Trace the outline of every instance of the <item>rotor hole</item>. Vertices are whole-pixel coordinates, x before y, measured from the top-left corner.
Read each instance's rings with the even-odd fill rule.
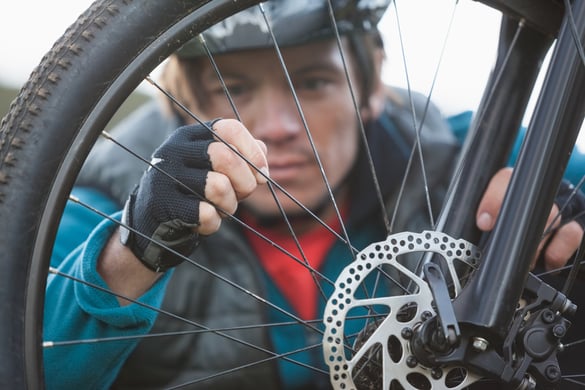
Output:
[[[397,311],[396,318],[397,321],[403,323],[409,322],[413,320],[416,316],[418,311],[418,306],[416,302],[411,302],[404,305]]]
[[[388,346],[388,353],[390,358],[394,363],[398,363],[401,359],[403,355],[403,352],[402,345],[397,337],[393,335],[391,335],[388,339],[387,348]]]
[[[468,374],[467,370],[461,367],[457,367],[450,370],[445,377],[445,384],[446,388],[454,388],[458,387],[463,384]]]
[[[351,372],[351,373],[356,389],[381,389],[383,383],[382,374],[382,345],[376,344],[371,346],[363,356],[357,363]]]
[[[429,390],[433,387],[432,386],[430,382],[425,375],[421,374],[422,373],[412,372],[414,373],[409,373],[406,378],[409,384],[413,386],[415,389],[422,390]]]

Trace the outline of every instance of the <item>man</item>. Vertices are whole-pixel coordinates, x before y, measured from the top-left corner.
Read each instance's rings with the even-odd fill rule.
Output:
[[[303,113],[299,112],[256,7],[207,32],[205,36],[236,108],[235,112],[200,45],[187,45],[169,61],[162,77],[164,85],[207,125],[194,125],[194,118],[167,100],[165,108],[153,107],[123,128],[115,138],[151,161],[150,168],[109,142],[98,146],[79,179],[76,195],[110,213],[124,205],[122,220],[131,230],[106,220],[96,227],[70,213],[64,217],[76,234],[59,236],[58,253],[73,252],[64,259],[56,255],[52,263],[64,272],[117,293],[112,295],[64,278],[51,277],[47,291],[45,339],[52,340],[131,336],[175,331],[185,333],[175,338],[130,339],[44,351],[48,386],[73,389],[82,386],[125,388],[169,387],[212,376],[194,385],[203,388],[327,388],[328,380],[318,345],[321,335],[310,321],[319,319],[330,285],[315,285],[314,278],[334,279],[352,258],[338,216],[342,218],[352,245],[358,249],[387,235],[359,131],[359,123],[348,89],[344,66],[330,28],[325,1],[275,1],[266,5]],[[380,76],[383,53],[375,26],[389,2],[358,1],[339,6],[340,28],[350,76],[372,152],[373,164],[385,174],[379,175],[381,194],[388,205],[395,202],[414,136],[407,93],[383,87]],[[430,188],[444,189],[457,145],[450,129],[433,106],[426,115],[422,135],[429,168]],[[419,230],[429,226],[426,200],[412,182],[403,196],[408,207],[397,218],[397,230]],[[555,267],[573,253],[582,235],[581,227],[575,222],[561,228],[544,254]],[[492,228],[508,178],[508,170],[496,175],[478,212],[478,225],[485,230]],[[320,277],[282,252],[290,252],[302,262],[306,257]],[[427,100],[415,95],[416,112],[420,115]],[[170,251],[150,242],[149,237],[168,244]],[[292,355],[277,361],[268,351]],[[266,330],[259,325],[271,323],[283,324]],[[305,124],[313,131],[311,141],[306,137]],[[551,248],[560,251],[555,257],[547,257]],[[261,237],[273,240],[282,247],[276,248]],[[329,188],[323,183],[322,170],[329,179]],[[283,189],[267,185],[268,177]],[[63,370],[63,359],[75,367]],[[84,242],[75,251],[74,238]],[[287,325],[296,318],[307,323]],[[332,228],[324,228],[311,213]],[[191,256],[196,266],[179,255]],[[162,172],[178,177],[181,185]],[[162,314],[147,306],[162,307]],[[246,369],[225,373],[242,365]],[[278,211],[286,211],[287,221]]]

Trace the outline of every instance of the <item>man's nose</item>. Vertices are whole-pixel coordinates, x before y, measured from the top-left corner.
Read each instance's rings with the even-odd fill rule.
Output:
[[[268,90],[261,93],[255,108],[256,114],[250,127],[252,132],[255,137],[269,144],[281,143],[291,140],[304,132],[304,127],[300,112],[296,102],[291,92],[286,88],[281,90]]]

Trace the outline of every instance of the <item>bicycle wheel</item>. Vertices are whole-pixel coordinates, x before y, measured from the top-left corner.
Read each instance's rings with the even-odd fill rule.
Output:
[[[73,25],[45,58],[22,90],[2,124],[0,179],[0,217],[7,225],[0,234],[4,271],[0,277],[3,320],[0,326],[0,355],[4,364],[0,367],[0,385],[7,388],[41,388],[44,382],[43,348],[75,348],[56,345],[71,340],[44,340],[42,334],[46,282],[55,238],[64,209],[79,173],[94,144],[101,135],[118,150],[119,144],[102,131],[119,106],[156,66],[195,36],[217,22],[259,1],[174,1],[139,3],[103,0],[97,2]],[[322,355],[320,340],[325,332],[321,318],[303,319],[292,309],[263,296],[266,291],[250,290],[246,280],[239,279],[236,271],[227,275],[217,275],[212,265],[197,263],[197,253],[190,265],[208,275],[218,276],[218,280],[197,287],[215,292],[218,284],[226,285],[238,294],[215,296],[224,303],[267,306],[267,317],[246,319],[235,327],[199,322],[192,318],[178,319],[180,326],[170,325],[179,341],[220,349],[218,339],[248,355],[248,359],[203,377],[177,377],[152,385],[158,387],[191,386],[211,387],[225,385],[224,378],[235,375],[242,386],[271,387],[278,382],[273,365],[284,365],[300,376],[309,370],[317,383],[324,384],[330,380]],[[344,319],[349,336],[341,343],[350,354],[375,331],[367,331],[375,319],[388,318],[388,308],[404,316],[396,321],[402,325],[414,321],[423,311],[434,312],[426,284],[400,266],[391,264],[390,269],[374,267],[379,273],[357,283],[367,297],[399,291],[398,297],[412,295],[404,280],[416,284],[426,292],[421,300],[407,300],[397,310],[393,305],[367,304]],[[435,195],[426,194],[423,187],[441,187],[444,182],[434,182],[432,173],[414,181],[420,185],[414,193],[398,191],[381,203],[407,203],[401,197],[408,197],[410,208],[428,208],[429,220],[420,223],[408,209],[393,219],[396,229],[437,229],[478,244],[477,232],[469,227],[481,191],[474,191],[463,200],[450,199],[451,204],[468,204],[470,209],[442,215],[465,215],[461,220],[440,219],[441,229],[435,227]],[[502,101],[498,97],[517,89],[522,91],[515,110],[522,113],[538,71],[538,64],[526,73],[522,56],[514,71],[508,68],[509,56],[503,55],[497,66],[505,76],[495,76],[481,109],[481,126],[472,133],[481,135],[475,143],[485,146],[487,132],[483,127],[518,128],[521,114],[502,114]],[[418,366],[416,375],[409,375],[406,352],[393,328],[387,339],[390,358],[404,375],[404,379],[396,379],[389,388],[464,388],[482,376],[454,365],[442,379],[428,380],[437,375]],[[544,19],[537,12],[527,15],[512,6],[504,5],[504,13],[511,15],[509,26],[520,15],[535,28],[507,38],[509,47],[523,40],[522,47],[534,45],[527,57],[537,63],[550,43],[548,36],[556,34],[562,18],[555,3],[551,2],[552,14],[543,1]],[[456,182],[484,188],[488,177],[504,163],[511,146],[504,146],[499,153],[469,152],[478,170],[457,169]],[[302,334],[312,343],[284,351],[274,341],[250,346],[251,334],[270,325],[274,328],[292,327],[292,334]],[[338,255],[345,260],[336,266],[335,275],[372,241],[364,241],[356,232],[338,228],[325,228],[329,233],[333,232],[339,245]],[[339,284],[326,276],[321,269],[313,269],[302,251],[294,256],[277,241],[269,243],[306,266],[316,284],[322,308],[331,294],[339,294]],[[414,150],[422,148],[416,128],[424,128],[427,100],[417,105],[425,109],[412,114],[410,140]],[[127,374],[139,369],[140,360],[130,359],[118,378],[117,386],[129,386]],[[377,226],[391,223],[382,217],[387,212],[378,210],[375,236],[382,240],[389,231]],[[519,89],[516,84],[496,90],[503,77],[518,80],[518,73],[525,73]],[[424,162],[415,153],[408,177],[424,168]],[[273,181],[279,199],[294,203],[284,187]],[[464,276],[452,271],[448,276],[455,285],[463,284]],[[208,349],[208,354],[192,358],[209,361],[222,358]],[[458,261],[474,269],[477,253],[471,250],[472,258]],[[224,223],[246,230],[238,216]],[[242,250],[241,263],[250,262],[249,251]],[[159,317],[175,317],[180,314],[161,311]],[[328,202],[333,202],[336,189],[329,188]],[[365,182],[374,189],[376,175]],[[452,298],[461,292],[458,286],[451,289]],[[486,164],[487,154],[495,155],[494,161]],[[402,99],[413,102],[411,93],[406,93]],[[482,178],[481,182],[468,181],[465,177]],[[137,354],[149,341],[145,340],[136,349]],[[488,140],[499,139],[503,134],[492,134]],[[300,207],[303,212],[315,217],[313,211]],[[169,335],[161,333],[155,339],[161,340]],[[434,240],[437,233],[430,233],[428,240]],[[470,194],[464,187],[458,194]],[[60,272],[53,277],[68,278]],[[158,340],[148,350],[156,350]],[[211,235],[208,246],[212,247],[214,239]],[[446,159],[441,168],[450,167]],[[121,341],[103,340],[108,344]],[[77,339],[71,344],[84,344]]]

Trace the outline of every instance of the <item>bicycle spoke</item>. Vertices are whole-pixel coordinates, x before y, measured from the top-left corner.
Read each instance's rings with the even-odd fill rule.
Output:
[[[286,191],[280,184],[273,180],[263,172],[231,145],[220,136],[201,119],[190,111],[190,110],[167,91],[165,90],[157,83],[149,77],[145,78],[161,92],[171,99],[173,103],[177,105],[189,115],[193,119],[203,126],[216,137],[221,142],[242,159],[259,174],[263,175],[266,180],[280,191],[286,196],[323,227],[333,234],[337,239],[346,244],[350,245],[348,240],[337,233],[333,229],[311,210]],[[358,250],[353,247],[351,247],[352,253]]]
[[[293,239],[302,259],[309,269],[314,284],[316,285],[323,300],[326,301],[327,297],[315,273],[310,266],[309,260],[306,256],[297,236],[291,224],[290,220],[283,207],[276,193],[273,182],[272,180],[268,180],[267,185],[273,199],[278,208],[279,213],[286,224],[288,231]],[[212,66],[235,116],[238,121],[243,122],[238,111],[234,101],[211,51],[208,47],[202,33],[199,37],[208,58]],[[289,199],[293,199],[292,195],[287,192],[282,190]],[[351,246],[347,237],[341,240]],[[318,216],[317,218],[322,226],[326,225]],[[258,169],[248,162],[248,164],[257,170]],[[303,209],[307,209],[305,205],[301,205]],[[295,203],[302,204],[295,199]],[[192,116],[191,112],[187,112],[188,115]],[[291,93],[295,93],[294,88]],[[342,53],[341,48],[340,49],[340,53]],[[160,90],[162,88],[156,87]]]
[[[219,330],[211,329],[204,325],[177,315],[168,311],[152,306],[139,301],[120,294],[115,293],[108,289],[61,272],[56,269],[52,268],[48,271],[55,275],[69,279],[73,281],[112,295],[138,305],[178,320],[185,323],[205,330],[235,342],[267,354],[280,357],[288,362],[295,364],[321,372],[322,370],[297,361],[286,356],[288,354],[278,354],[272,351],[259,346],[237,338]],[[296,322],[310,327],[320,333],[322,332],[312,325],[305,321],[300,320]],[[46,347],[51,347],[54,342],[49,342]]]
[[[242,365],[231,369],[220,372],[197,380],[189,381],[179,385],[168,388],[170,389],[176,389],[191,385],[202,382],[238,371],[247,368],[279,359],[283,359],[288,360],[290,355],[294,355],[295,354],[312,350],[316,348],[320,347],[321,344],[319,343],[300,348],[296,350],[281,354],[274,354],[274,356],[269,357],[265,359],[254,362],[247,364]],[[311,366],[303,365],[305,367],[320,374],[328,375],[328,372]]]
[[[289,312],[277,305],[269,301],[244,287],[239,285],[231,280],[202,265],[196,261],[177,252],[170,248],[164,247],[170,252],[175,255],[180,257],[187,262],[199,269],[209,274],[215,278],[222,281],[247,295],[292,319],[314,331],[320,334],[323,332],[294,314]],[[134,233],[150,241],[162,246],[165,246],[155,241],[141,232],[107,215],[85,203],[76,198],[71,195],[70,200],[92,211],[114,223],[126,229],[130,230]],[[283,249],[287,255],[301,264],[301,265],[306,266],[302,261]],[[332,285],[334,283],[323,275],[322,275],[315,270],[312,271],[318,274],[325,281]]]
[[[284,327],[294,325],[300,325],[295,321],[284,322],[248,325],[243,325],[228,327],[221,327],[210,329],[183,330],[168,332],[149,333],[145,334],[95,338],[89,339],[65,340],[60,341],[54,340],[47,340],[43,342],[43,348],[50,348],[63,347],[81,344],[90,344],[106,342],[115,342],[140,339],[151,339],[163,337],[170,337],[201,334],[219,332],[225,332],[241,330],[261,329],[264,328],[268,329],[276,327]],[[375,320],[384,316],[380,314],[368,315],[358,316],[349,316],[348,320]],[[76,279],[57,270],[50,270],[50,273],[70,279],[75,281]],[[324,322],[322,318],[311,320],[305,322],[314,325]],[[111,293],[113,295],[128,300],[134,303],[133,299]],[[111,290],[101,290],[110,294]],[[151,310],[159,311],[156,307]],[[93,284],[87,284],[88,286],[93,287]]]
[[[341,226],[343,236],[351,253],[355,255],[357,252],[352,245],[345,227],[343,220],[328,179],[314,142],[313,137],[309,129],[308,124],[301,106],[299,99],[297,95],[278,43],[275,36],[270,23],[261,2],[258,6],[262,14],[280,64],[282,68],[284,76],[291,92],[293,99],[303,125],[308,140],[310,144],[316,161],[319,167],[322,178],[327,190],[328,195],[335,212],[335,214]]]
[[[429,218],[430,226],[435,226],[434,214],[432,208],[426,170],[424,161],[424,157],[420,135],[425,121],[440,67],[442,62],[448,39],[455,16],[455,12],[457,8],[458,1],[456,1],[450,18],[447,31],[435,70],[426,102],[420,121],[417,121],[417,117],[410,83],[410,79],[406,57],[406,51],[400,23],[397,1],[394,1],[393,4],[396,15],[396,23],[405,74],[411,112],[412,125],[415,130],[415,141],[413,145],[401,185],[397,201],[395,205],[391,224],[390,225],[390,231],[393,231],[393,227],[395,222],[397,212],[402,199],[403,191],[413,163],[415,153],[418,155],[425,196]]]
[[[387,213],[377,173],[375,169],[373,160],[370,149],[368,146],[368,142],[365,129],[357,99],[355,95],[355,90],[352,83],[343,49],[338,27],[335,18],[333,7],[331,0],[328,0],[327,3],[331,25],[335,35],[336,42],[341,58],[349,91],[351,97],[358,123],[362,143],[367,157],[369,169],[373,180],[377,199],[380,207],[380,212],[383,216],[384,224],[386,228],[387,234],[391,234],[390,222]]]
[[[562,380],[569,383],[580,386],[585,388],[585,375],[567,375],[562,377]]]

